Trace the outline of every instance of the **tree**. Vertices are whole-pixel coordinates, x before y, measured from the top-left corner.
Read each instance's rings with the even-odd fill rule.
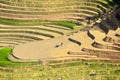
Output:
[[[114,6],[115,5],[119,5],[120,4],[120,0],[107,0],[109,4],[109,5]]]

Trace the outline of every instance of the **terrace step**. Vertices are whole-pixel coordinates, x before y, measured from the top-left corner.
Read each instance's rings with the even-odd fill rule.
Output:
[[[116,46],[112,45],[105,45],[97,42],[93,42],[95,43],[92,43],[92,46],[96,48],[105,49],[107,49],[110,50],[108,49],[113,50],[120,51],[120,48]]]

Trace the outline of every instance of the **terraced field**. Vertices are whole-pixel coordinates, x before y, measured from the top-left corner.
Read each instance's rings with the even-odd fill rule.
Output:
[[[17,61],[37,61],[41,60],[42,61],[57,60],[74,59],[85,59],[90,60],[94,59],[108,60],[119,60],[120,57],[118,56],[120,52],[120,45],[119,47],[120,39],[119,41],[120,30],[119,26],[120,26],[117,22],[119,22],[115,16],[115,14],[120,10],[116,10],[118,11],[115,11],[104,14],[105,15],[107,14],[108,16],[102,20],[98,19],[91,27],[87,27],[82,30],[76,32],[69,35],[65,35],[61,37],[53,38],[54,39],[40,41],[34,42],[30,42],[25,44],[19,45],[14,48],[12,56],[10,56],[10,60],[13,60],[14,62],[14,55],[17,59]],[[31,48],[32,48],[32,50],[28,50]],[[36,55],[36,56],[33,54],[34,52]],[[110,55],[113,54],[115,55]],[[102,54],[103,53],[105,54]]]
[[[0,80],[120,80],[120,49],[120,22],[119,15],[117,15],[120,11],[119,1],[115,0],[0,0]]]
[[[57,80],[61,79],[68,80],[92,80],[108,80],[110,79],[115,80],[119,80],[120,78],[118,75],[120,75],[120,64],[119,62],[109,61],[98,61],[100,60],[95,61],[83,60],[75,59],[63,61],[51,61],[46,64],[41,62],[42,61],[37,62],[25,63],[18,63],[12,62],[7,60],[6,56],[10,53],[12,49],[10,48],[5,48],[0,50],[0,80]]]
[[[96,1],[92,0],[77,0],[71,1],[65,0],[61,1],[57,0],[49,0],[51,1],[45,0],[36,0],[38,1],[26,0],[21,1],[17,0],[15,1],[9,0],[0,0],[0,42],[0,48],[9,46],[10,47],[14,47],[14,45],[17,45],[21,43],[25,43],[31,41],[42,40],[51,38],[58,37],[65,34],[68,34],[76,30],[78,30],[82,27],[80,26],[85,26],[87,22],[86,23],[86,18],[88,17],[92,18],[92,17],[98,16],[108,10],[108,2],[104,0],[101,1],[101,0]],[[93,18],[93,19],[91,21],[95,19]],[[88,1],[87,3],[85,2]]]

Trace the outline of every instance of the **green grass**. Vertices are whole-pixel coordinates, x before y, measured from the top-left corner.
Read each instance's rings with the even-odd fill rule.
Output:
[[[9,65],[13,63],[9,60],[8,59],[8,55],[12,52],[12,48],[2,48],[4,49],[0,49],[0,65],[4,65],[9,64]]]
[[[0,67],[1,65],[4,66],[19,66],[28,65],[32,65],[36,64],[36,62],[26,63],[28,62],[23,63],[19,62],[13,62],[8,59],[9,54],[11,54],[12,50],[12,48],[4,48],[0,49]],[[38,65],[38,62],[37,63]]]
[[[13,50],[10,48],[2,48],[4,49],[0,49],[0,61],[5,61],[3,62],[9,61],[7,57],[11,52]]]
[[[72,29],[73,29],[77,26],[79,25],[77,24],[72,22],[64,21],[55,21],[57,22],[52,22],[55,24],[68,27]]]
[[[15,64],[12,62],[8,59],[8,55],[12,52],[12,48],[2,48],[4,49],[0,49],[0,65],[8,65]]]
[[[54,21],[42,20],[44,21],[40,20],[20,20],[8,19],[4,19],[0,18],[0,24],[4,24],[17,26],[17,25],[21,26],[25,25],[23,26],[28,25],[28,26],[31,25],[40,25],[51,24],[55,25],[53,24],[63,26],[74,30],[76,27],[77,26],[81,24],[79,24],[67,21]]]

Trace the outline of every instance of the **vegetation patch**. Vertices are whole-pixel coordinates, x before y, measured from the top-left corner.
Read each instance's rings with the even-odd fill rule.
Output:
[[[79,24],[71,22],[65,21],[57,21],[52,23],[55,23],[53,24],[64,26],[68,27],[72,29],[73,29],[77,26],[79,25]]]
[[[4,49],[0,49],[0,61],[8,61],[7,55],[8,56],[12,51],[12,49],[10,48],[2,48]]]
[[[44,21],[40,20],[20,20],[8,19],[4,19],[0,18],[0,24],[5,24],[18,26],[16,25],[22,25],[20,26],[25,25],[40,25],[49,24],[53,24],[62,26],[67,27],[71,29],[75,29],[76,26],[81,25],[79,24],[67,21],[54,21],[42,20]]]
[[[2,48],[4,49],[0,49],[0,64],[1,64],[11,63],[11,61],[9,61],[7,57],[8,57],[8,56],[12,51],[12,49],[10,48]]]
[[[12,52],[12,48],[4,48],[0,49],[0,66],[10,66],[8,65],[13,66],[19,66],[28,65],[32,65],[36,64],[36,63],[36,62],[27,63],[13,62],[8,59],[9,54]],[[37,61],[37,65],[38,63]]]

